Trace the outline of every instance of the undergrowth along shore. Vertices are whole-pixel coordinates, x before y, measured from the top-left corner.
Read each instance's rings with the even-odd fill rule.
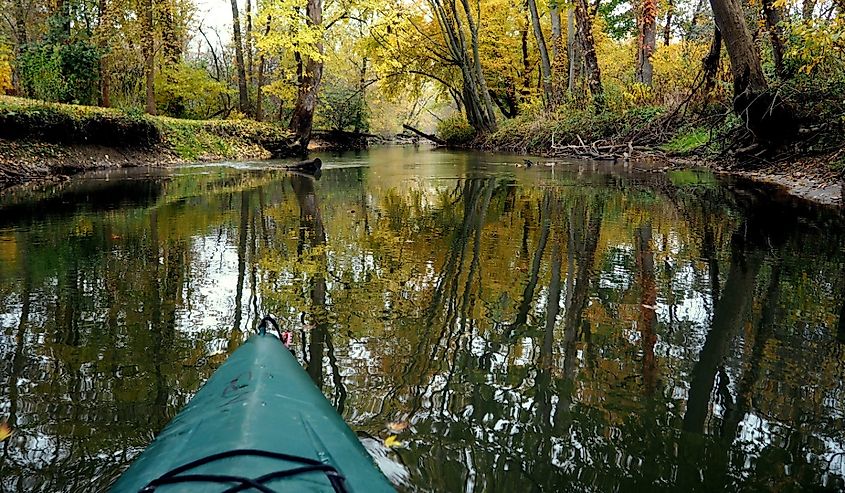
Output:
[[[79,146],[94,146],[138,153],[159,154],[160,161],[173,162],[267,157],[270,153],[263,147],[266,143],[281,142],[290,138],[287,130],[276,125],[248,120],[187,120],[105,108],[54,103],[4,96],[0,96],[0,156],[12,154],[27,154],[20,149],[28,144],[39,144],[48,160],[64,148]]]
[[[798,141],[762,152],[758,149],[749,150],[741,147],[741,134],[746,131],[739,119],[729,112],[706,115],[691,114],[650,106],[595,112],[593,108],[580,108],[569,106],[553,111],[533,111],[502,122],[494,133],[478,135],[461,116],[444,119],[438,126],[438,136],[451,146],[476,148],[547,156],[605,160],[638,159],[647,158],[673,162],[693,163],[718,168],[746,171],[799,167],[828,181],[841,179],[845,170],[845,117],[836,122],[834,118],[826,124],[809,126],[803,130]]]
[[[743,155],[737,152],[734,135],[742,130],[732,115],[691,116],[657,107],[645,107],[596,113],[592,108],[568,108],[552,112],[532,111],[503,122],[495,132],[478,136],[461,115],[445,118],[438,127],[438,136],[454,147],[478,148],[555,157],[611,160],[648,158],[679,166],[700,165],[748,173],[777,175],[779,183],[787,185],[797,177],[810,180],[820,187],[841,181],[845,173],[845,120],[805,130],[802,141],[765,155]],[[0,95],[0,188],[41,178],[47,178],[93,169],[205,161],[269,158],[267,145],[290,141],[290,134],[281,126],[249,120],[185,120],[96,107],[49,103]]]

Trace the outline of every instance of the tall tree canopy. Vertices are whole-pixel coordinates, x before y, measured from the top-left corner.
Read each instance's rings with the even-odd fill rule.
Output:
[[[524,3],[494,0],[250,0],[242,6],[231,0],[232,20],[227,25],[214,25],[200,14],[194,0],[63,0],[0,0],[0,92],[45,100],[117,107],[186,118],[251,117],[288,126],[304,148],[314,129],[395,133],[405,124],[431,131],[439,123],[468,136],[498,131],[510,119],[559,121],[579,111],[609,112],[622,119],[627,114],[677,114],[679,107],[708,114],[719,104],[731,106],[757,141],[771,146],[788,139],[805,120],[830,118],[842,113],[841,80],[845,80],[845,14],[842,3],[834,0],[787,0],[782,2],[739,0],[594,0],[528,0]]]

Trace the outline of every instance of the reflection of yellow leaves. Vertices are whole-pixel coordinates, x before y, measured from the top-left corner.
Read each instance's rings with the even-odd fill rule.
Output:
[[[387,423],[386,427],[389,432],[396,434],[400,433],[408,429],[410,423],[406,421],[397,421],[393,422]]]
[[[394,435],[390,435],[387,439],[384,440],[384,445],[389,448],[400,448],[404,446],[404,443],[400,440]]]
[[[79,218],[73,228],[72,235],[79,237],[90,236],[93,232],[93,223],[90,219],[84,218]]]
[[[17,245],[16,240],[14,236],[8,235],[10,236],[0,236],[0,260],[4,260],[10,263],[14,262],[16,258],[17,254]]]
[[[8,438],[14,433],[11,427],[5,422],[0,422],[0,442],[1,442]]]

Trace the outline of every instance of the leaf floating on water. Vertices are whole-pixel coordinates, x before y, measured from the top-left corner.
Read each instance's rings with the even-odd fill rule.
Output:
[[[389,448],[400,448],[404,447],[404,443],[398,439],[395,435],[391,435],[384,440],[384,445]]]
[[[387,423],[386,427],[388,431],[394,434],[398,434],[401,433],[409,428],[410,424],[408,421],[397,421],[395,422],[391,422]]]
[[[0,442],[1,442],[10,437],[14,432],[10,426],[5,422],[0,422]]]

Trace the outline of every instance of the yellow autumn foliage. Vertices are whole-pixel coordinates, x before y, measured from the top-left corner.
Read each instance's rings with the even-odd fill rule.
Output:
[[[13,89],[12,78],[11,56],[8,49],[0,43],[0,94],[8,93]]]
[[[833,72],[842,70],[845,58],[845,15],[838,15],[829,20],[823,19],[813,19],[795,23],[790,28],[794,38],[801,41],[789,44],[786,55],[798,66],[798,71],[808,75],[815,71],[829,74]]]

